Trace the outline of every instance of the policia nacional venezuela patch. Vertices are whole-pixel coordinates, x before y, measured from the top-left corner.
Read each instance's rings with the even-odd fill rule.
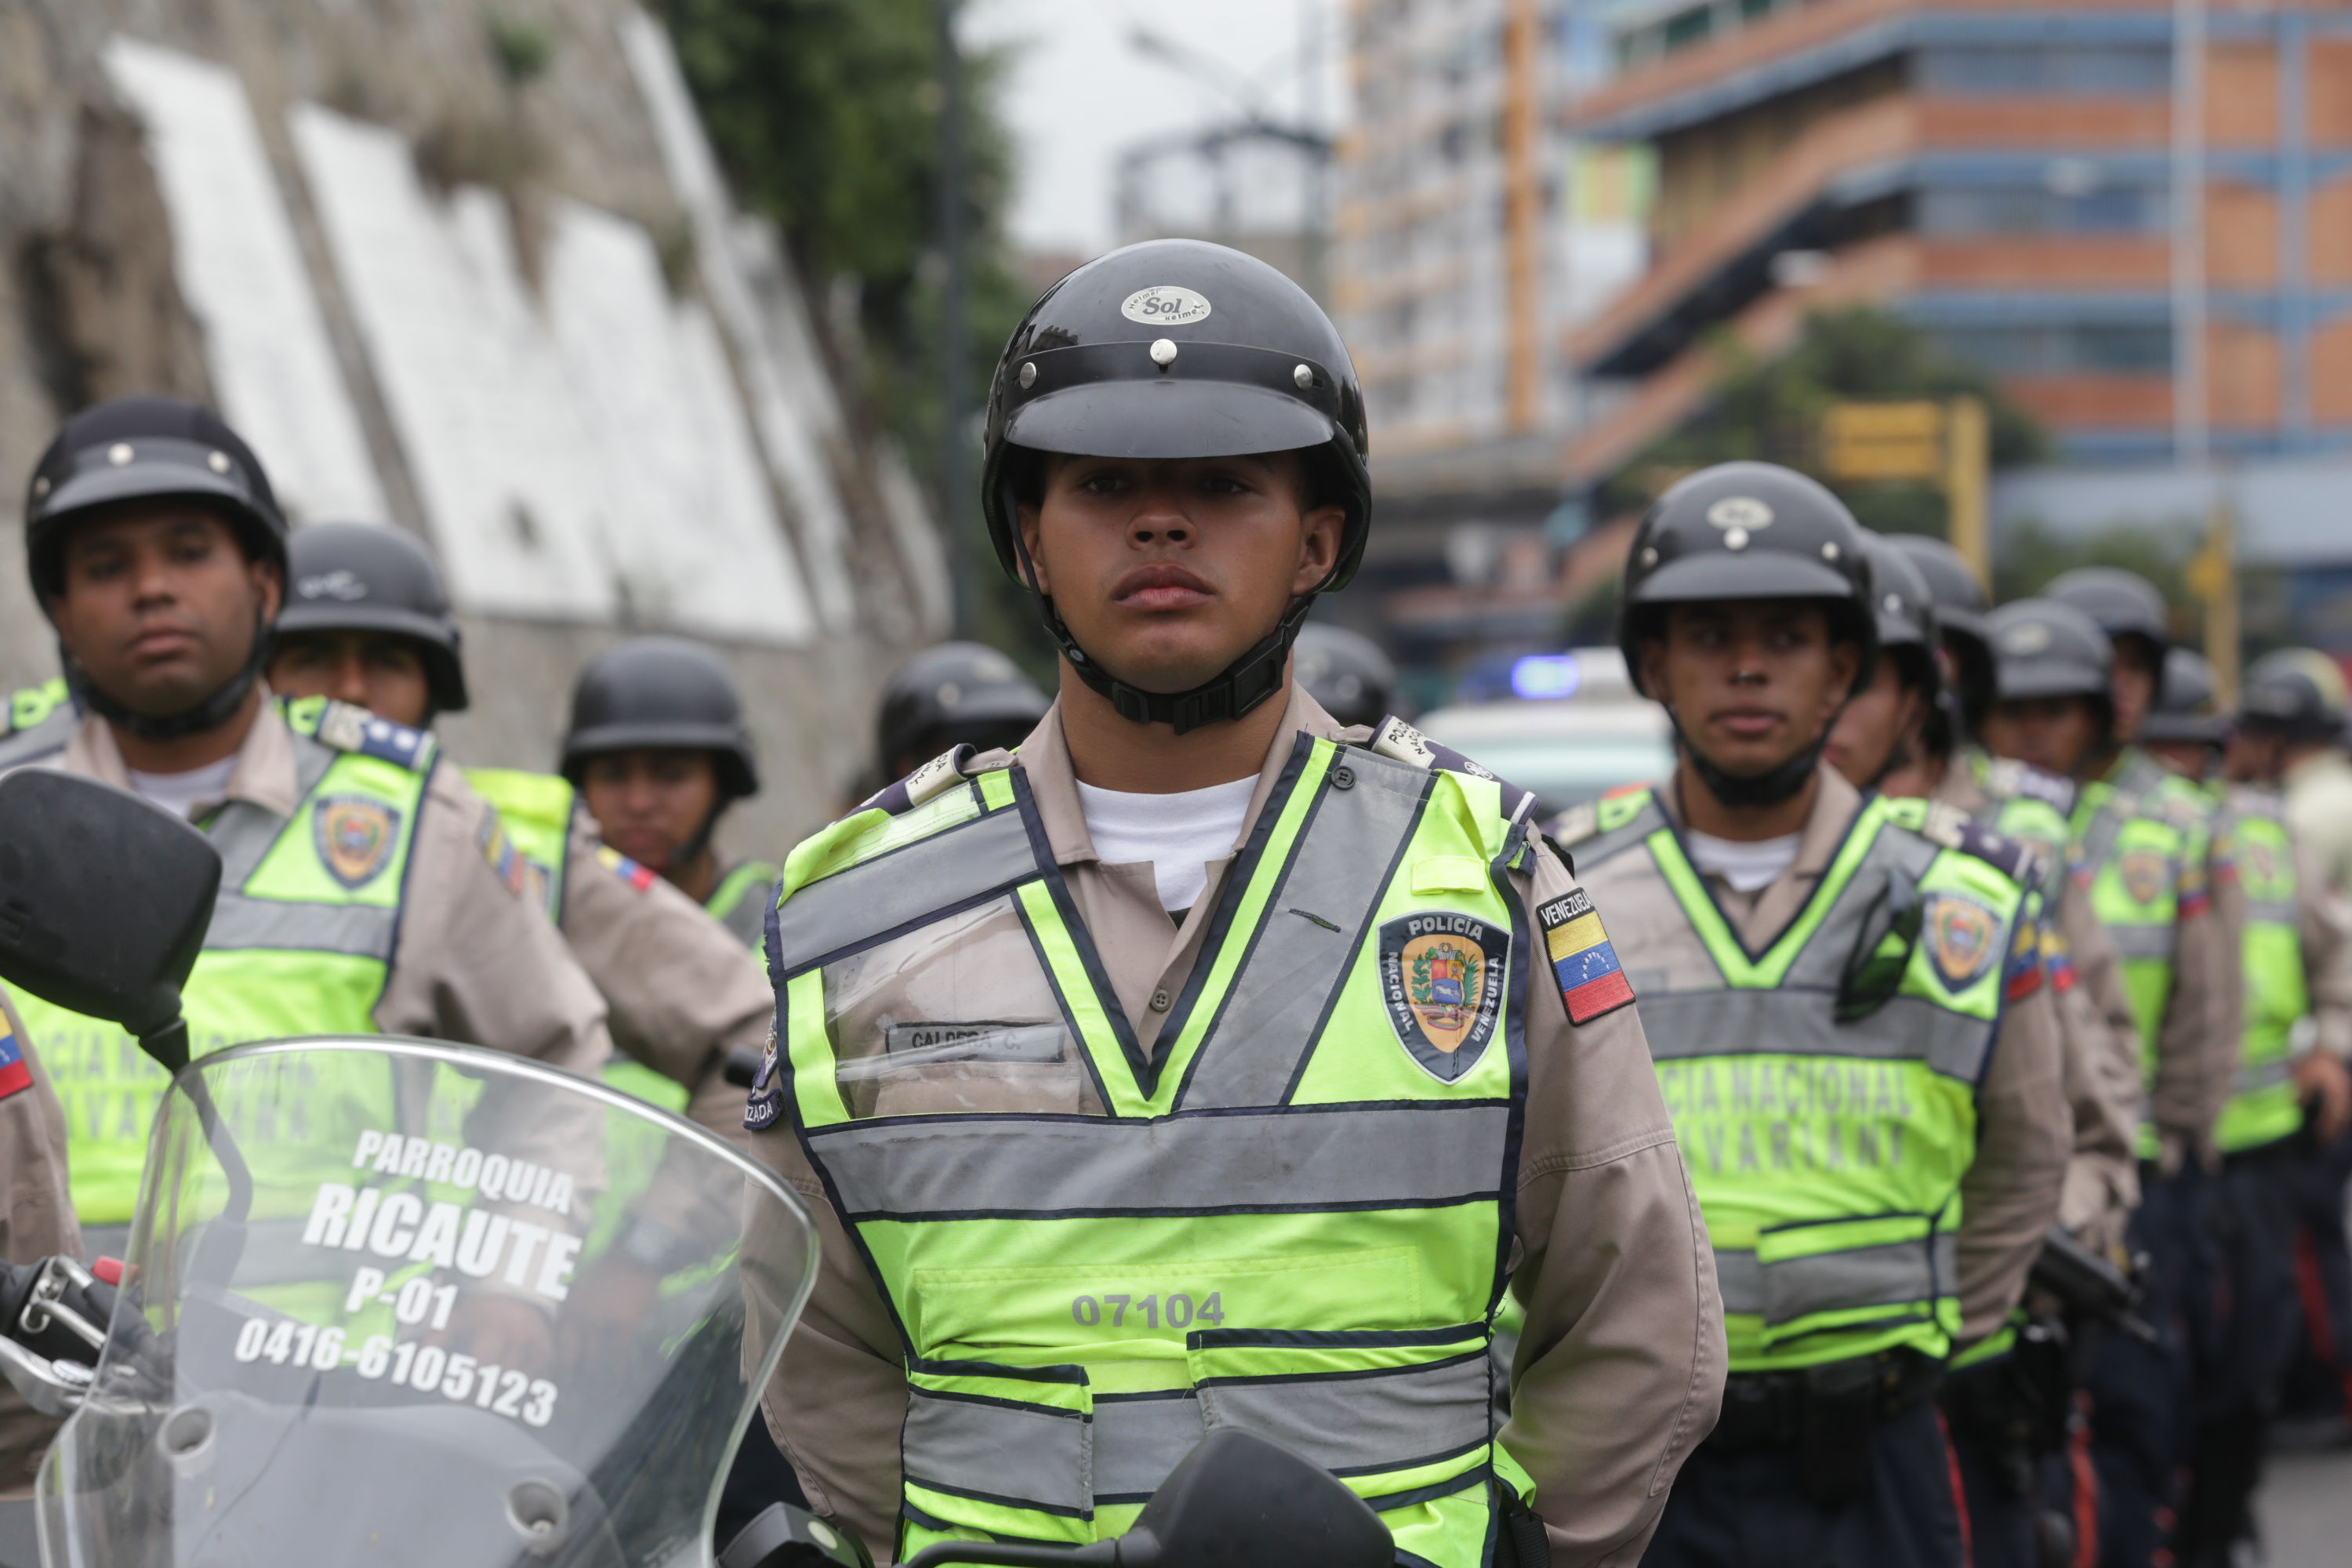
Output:
[[[1538,908],[1538,919],[1544,932],[1546,949],[1571,1022],[1580,1026],[1634,1001],[1634,994],[1589,895],[1580,887]]]
[[[1383,1002],[1400,1042],[1423,1068],[1441,1081],[1455,1082],[1479,1060],[1496,1029],[1503,995],[1510,935],[1481,918],[1444,911],[1423,911],[1387,921],[1379,931],[1379,963]]]

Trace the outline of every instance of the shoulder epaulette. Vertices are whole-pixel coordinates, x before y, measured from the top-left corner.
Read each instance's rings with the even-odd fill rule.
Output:
[[[2048,869],[2041,849],[2024,839],[2002,833],[1947,802],[1927,800],[1896,814],[1896,819],[1933,843],[1984,861],[2024,887],[2039,887]]]
[[[35,728],[48,719],[56,710],[70,703],[70,694],[64,678],[58,677],[35,686],[16,690],[8,697],[5,713],[0,713],[0,738]]]
[[[2073,812],[2077,791],[2070,780],[2012,759],[1995,759],[1987,766],[1984,785],[1988,794],[1997,799],[2031,798],[2048,804],[2064,815]]]
[[[1010,765],[1013,754],[1004,752],[1004,760],[978,763],[979,753],[971,744],[959,744],[871,796],[856,808],[859,813],[879,809],[891,816],[903,815],[975,776]]]
[[[1564,847],[1589,840],[1600,831],[1598,807],[1594,802],[1585,802],[1558,814],[1545,827],[1546,835]]]
[[[1499,784],[1505,817],[1515,824],[1522,820],[1536,804],[1533,794],[1507,783],[1461,752],[1433,741],[1400,719],[1388,717],[1376,728],[1367,748],[1377,753],[1417,768],[1447,770]]]
[[[322,743],[346,752],[369,756],[420,772],[429,765],[436,749],[432,734],[378,716],[361,707],[330,700],[320,710],[313,734]]]

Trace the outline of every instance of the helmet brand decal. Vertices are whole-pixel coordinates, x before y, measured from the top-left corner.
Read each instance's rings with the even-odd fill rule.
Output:
[[[390,861],[398,834],[400,814],[393,807],[364,796],[335,795],[320,799],[314,809],[314,835],[320,858],[331,876],[345,889],[355,890],[379,875]]]
[[[1389,921],[1380,929],[1378,952],[1382,999],[1401,1044],[1424,1069],[1444,1082],[1457,1081],[1478,1061],[1495,1034],[1504,991],[1502,972],[1509,946],[1509,934],[1482,917],[1433,910]]]
[[[1764,501],[1751,497],[1735,496],[1719,500],[1708,508],[1705,517],[1710,524],[1721,530],[1741,530],[1751,531],[1769,526],[1774,521],[1774,513]]]
[[[368,598],[367,584],[350,569],[339,568],[330,572],[304,576],[297,582],[298,595],[305,599],[331,598],[346,602]]]
[[[1923,927],[1928,956],[1939,980],[1948,991],[1957,994],[1967,991],[1990,970],[2001,952],[2002,921],[1991,908],[1974,898],[1941,889],[1927,895]]]
[[[2024,621],[2009,627],[2000,636],[2000,651],[2020,656],[2031,656],[2043,652],[2052,646],[2053,635],[2049,627],[2040,622]]]
[[[1176,285],[1155,285],[1138,290],[1127,297],[1120,306],[1121,315],[1131,321],[1150,326],[1190,325],[1206,319],[1212,314],[1212,301],[1193,290]]]
[[[2135,902],[2144,905],[2154,903],[2172,877],[2172,866],[2168,858],[2158,850],[2142,848],[2126,851],[2118,859],[2117,866],[2119,876],[2126,891]]]

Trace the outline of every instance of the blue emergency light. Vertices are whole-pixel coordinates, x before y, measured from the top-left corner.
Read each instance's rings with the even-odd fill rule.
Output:
[[[1512,664],[1510,680],[1513,693],[1523,700],[1555,700],[1571,697],[1581,685],[1581,669],[1574,654],[1563,653],[1551,655],[1535,655],[1519,658]]]

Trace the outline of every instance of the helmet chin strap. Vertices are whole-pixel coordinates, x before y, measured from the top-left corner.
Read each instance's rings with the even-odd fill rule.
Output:
[[[1812,777],[1837,720],[1834,713],[1807,746],[1783,763],[1755,775],[1737,775],[1727,772],[1707,759],[1683,731],[1678,715],[1670,706],[1666,710],[1676,742],[1690,768],[1719,804],[1733,810],[1779,805],[1795,797]]]
[[[235,716],[258,680],[268,661],[272,641],[269,625],[257,614],[251,653],[242,668],[213,693],[192,707],[170,714],[157,715],[136,713],[97,687],[76,659],[60,646],[59,655],[68,686],[79,703],[140,740],[169,742],[218,729]]]
[[[1080,679],[1129,721],[1140,724],[1168,723],[1180,735],[1213,723],[1240,719],[1283,689],[1290,649],[1311,607],[1315,593],[1294,597],[1274,630],[1253,645],[1212,679],[1179,693],[1151,692],[1119,680],[1080,647],[1049,597],[1036,587],[1039,578],[1025,544],[1016,530],[1013,541],[1028,584],[1038,597],[1044,625]]]

